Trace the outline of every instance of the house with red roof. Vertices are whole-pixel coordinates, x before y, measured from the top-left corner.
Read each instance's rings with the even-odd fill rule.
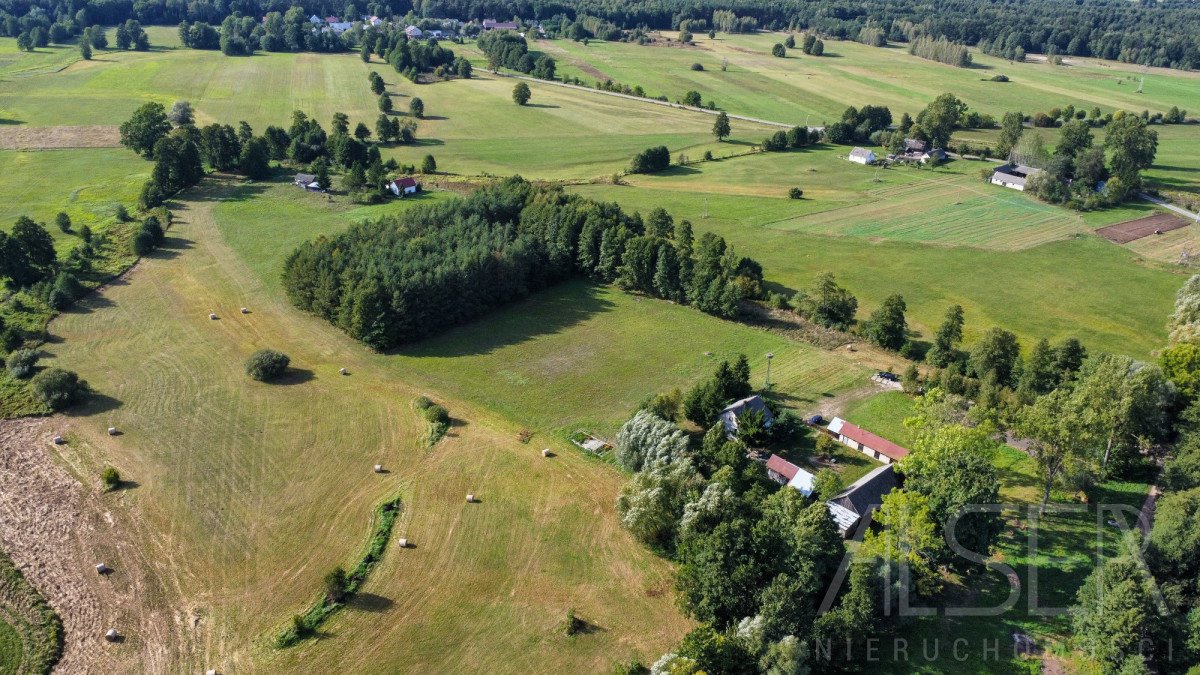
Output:
[[[809,472],[793,464],[780,456],[772,454],[766,463],[767,475],[775,482],[789,486],[799,491],[806,497],[811,496],[814,488],[815,476]]]
[[[900,460],[909,454],[909,450],[877,435],[840,418],[836,416],[828,426],[829,433],[840,442],[878,461],[888,464]]]
[[[386,187],[396,196],[403,196],[409,194],[414,194],[420,190],[420,186],[414,178],[410,176],[406,176],[390,181]]]

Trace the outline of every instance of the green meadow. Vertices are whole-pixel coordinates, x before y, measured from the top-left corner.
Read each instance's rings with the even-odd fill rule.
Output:
[[[602,76],[622,84],[641,85],[651,95],[665,95],[675,101],[693,89],[731,112],[785,123],[817,125],[838,120],[847,105],[887,105],[895,113],[917,114],[935,96],[950,90],[975,109],[997,116],[1014,108],[1031,112],[1069,105],[1089,108],[1165,111],[1174,106],[1200,113],[1200,74],[1150,69],[1088,59],[1072,60],[1069,66],[1054,66],[1044,62],[1013,63],[972,50],[973,68],[958,68],[909,56],[904,46],[870,47],[854,42],[826,41],[824,56],[812,58],[793,48],[783,59],[770,56],[771,46],[785,37],[781,32],[749,35],[719,35],[714,40],[697,33],[694,46],[591,41],[586,45],[566,40],[537,41],[537,47],[559,60],[559,72],[592,83]],[[989,79],[998,74],[1009,76],[1010,82],[993,82]],[[1147,78],[1142,93],[1136,93],[1141,76]],[[690,70],[693,63],[702,64],[703,71]]]

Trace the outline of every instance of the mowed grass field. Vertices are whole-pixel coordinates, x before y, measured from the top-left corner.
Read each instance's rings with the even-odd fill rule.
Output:
[[[711,368],[699,352],[702,346],[729,351],[749,345],[777,349],[780,376],[813,387],[822,372],[831,386],[859,375],[840,373],[832,355],[780,344],[757,332],[664,303],[623,301],[610,292],[573,284],[531,302],[582,301],[594,293],[611,305],[588,321],[507,335],[504,315],[418,347],[429,354],[375,355],[318,319],[295,312],[266,279],[288,250],[278,247],[272,263],[255,250],[244,256],[223,234],[237,227],[257,227],[221,211],[238,204],[223,187],[211,187],[175,209],[179,217],[165,247],[99,296],[53,323],[52,363],[79,371],[100,392],[95,402],[71,415],[70,432],[94,449],[96,465],[112,464],[137,486],[125,493],[156,539],[148,544],[187,611],[203,618],[187,668],[203,667],[380,671],[527,670],[529,662],[554,672],[602,672],[628,658],[654,659],[689,628],[671,602],[669,567],[626,534],[615,521],[614,498],[624,478],[608,465],[585,457],[544,426],[584,417],[614,426],[640,396]],[[405,502],[394,537],[408,537],[415,549],[389,549],[359,602],[328,624],[323,639],[280,654],[264,646],[271,634],[316,597],[323,573],[361,555],[373,505],[398,491]],[[279,385],[256,384],[241,372],[244,357],[261,346],[289,352],[295,372]],[[456,421],[448,437],[431,450],[421,445],[422,423],[410,403],[422,392],[446,404]],[[557,373],[546,371],[546,356],[603,329],[614,344],[589,355],[579,353]],[[537,379],[517,387],[492,370],[487,356],[502,348],[509,367],[530,367]],[[676,327],[657,336],[668,345],[691,331],[695,352],[641,345],[650,323]],[[555,631],[569,607],[600,630],[568,640]],[[526,425],[536,431],[532,444],[520,444],[516,432]],[[606,361],[622,350],[633,364]],[[464,504],[468,491],[480,496],[482,504]],[[540,456],[546,445],[558,452],[550,461]],[[103,433],[109,425],[123,430],[116,438]],[[370,470],[376,462],[392,471],[381,475]],[[514,403],[492,401],[508,391]]]
[[[474,402],[536,429],[567,434],[580,428],[612,434],[645,397],[675,387],[684,387],[713,371],[720,359],[734,359],[740,352],[749,356],[755,382],[765,376],[765,353],[773,352],[772,381],[786,403],[800,407],[830,393],[861,384],[869,373],[865,367],[853,365],[826,351],[793,342],[775,334],[707,316],[694,310],[580,281],[566,284],[496,312],[484,320],[463,326],[433,339],[401,348],[391,359],[407,381]],[[301,241],[339,230],[351,221],[396,209],[396,205],[355,209],[326,201],[324,196],[298,191],[288,183],[253,185],[234,189],[212,209],[219,229],[265,288],[278,292],[283,259]],[[421,200],[444,198],[444,193],[431,193]]]
[[[825,41],[825,55],[812,58],[793,48],[783,59],[770,56],[772,44],[784,41],[785,33],[734,35],[719,33],[715,40],[697,32],[694,46],[590,41],[588,45],[567,40],[538,40],[535,47],[557,58],[560,73],[581,78],[590,85],[601,76],[625,84],[643,86],[649,95],[665,95],[675,101],[692,89],[731,112],[788,123],[818,125],[839,120],[847,105],[887,105],[897,116],[904,111],[914,115],[939,94],[952,91],[974,109],[997,116],[1009,110],[1039,111],[1070,104],[1111,111],[1115,109],[1165,111],[1173,105],[1200,113],[1200,74],[1073,58],[1068,66],[1054,66],[1044,62],[1013,63],[972,50],[972,68],[957,68],[910,56],[904,44],[877,48],[854,42]],[[1004,74],[1011,79],[1005,83],[988,81],[995,74]],[[1147,79],[1142,93],[1135,93],[1143,73]],[[704,71],[691,71],[692,63],[701,63]],[[676,34],[668,32],[661,35],[675,39]]]
[[[301,110],[327,127],[335,111],[348,114],[352,125],[363,121],[373,130],[379,111],[366,77],[371,68],[383,75],[397,111],[406,113],[411,97],[423,99],[427,118],[419,122],[417,145],[388,148],[383,153],[403,163],[419,165],[424,154],[434,154],[442,171],[464,174],[524,174],[541,178],[586,178],[609,175],[626,167],[633,153],[661,144],[697,157],[718,146],[711,135],[712,116],[576,92],[551,85],[534,84],[531,105],[519,107],[510,100],[514,81],[478,71],[476,78],[426,85],[411,84],[385,63],[364,64],[356,54],[265,54],[233,59],[214,51],[163,49],[144,53],[108,51],[89,62],[79,61],[51,77],[16,77],[0,91],[0,117],[33,126],[120,124],[141,104],[151,99],[167,106],[182,98],[194,103],[198,124],[248,122],[259,131],[272,124],[287,128],[292,110]],[[767,126],[742,125],[734,140],[755,141],[767,133]]]

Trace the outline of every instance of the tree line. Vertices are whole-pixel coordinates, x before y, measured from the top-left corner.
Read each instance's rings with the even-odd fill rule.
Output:
[[[615,28],[635,33],[644,29],[678,30],[681,25],[744,33],[757,28],[811,31],[834,39],[857,40],[864,29],[878,30],[890,41],[909,42],[925,37],[967,45],[982,45],[995,54],[1039,53],[1089,56],[1155,66],[1194,69],[1200,64],[1200,9],[1185,3],[1130,3],[1119,0],[1099,0],[1067,6],[1052,2],[1025,3],[1019,6],[992,3],[981,0],[922,2],[915,0],[871,0],[849,6],[825,0],[820,2],[747,0],[734,9],[713,0],[690,1],[536,0],[515,8],[498,0],[428,0],[419,7],[422,16],[467,20],[518,15],[560,27],[580,24],[582,30],[611,39]],[[218,24],[238,12],[246,18],[288,11],[288,6],[262,0],[246,0],[231,6],[209,3],[176,3],[165,0],[91,0],[76,10],[48,0],[1,0],[0,5],[0,31],[11,38],[38,28],[47,31],[55,24],[73,20],[79,26],[122,23],[131,18],[147,25],[178,25],[181,21]],[[299,4],[304,14],[339,15],[348,8],[323,0]],[[369,5],[369,10],[381,16],[400,16],[411,9],[408,4],[390,0]]]
[[[676,223],[659,208],[646,219],[625,213],[615,204],[599,203],[550,188],[538,188],[515,176],[483,189],[466,198],[412,209],[402,214],[356,225],[343,234],[308,242],[291,254],[284,265],[284,289],[295,306],[323,317],[375,349],[385,349],[428,336],[473,319],[489,311],[578,275],[617,285],[621,288],[683,303],[720,316],[734,316],[742,299],[761,295],[762,271],[756,262],[736,255],[721,238],[708,232],[695,239],[687,221]]]

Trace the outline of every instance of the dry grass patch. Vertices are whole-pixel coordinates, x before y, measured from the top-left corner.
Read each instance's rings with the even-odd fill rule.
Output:
[[[120,146],[120,137],[118,127],[110,125],[87,125],[85,126],[56,126],[46,127],[4,126],[0,127],[0,150],[39,150],[89,148],[111,148]]]

